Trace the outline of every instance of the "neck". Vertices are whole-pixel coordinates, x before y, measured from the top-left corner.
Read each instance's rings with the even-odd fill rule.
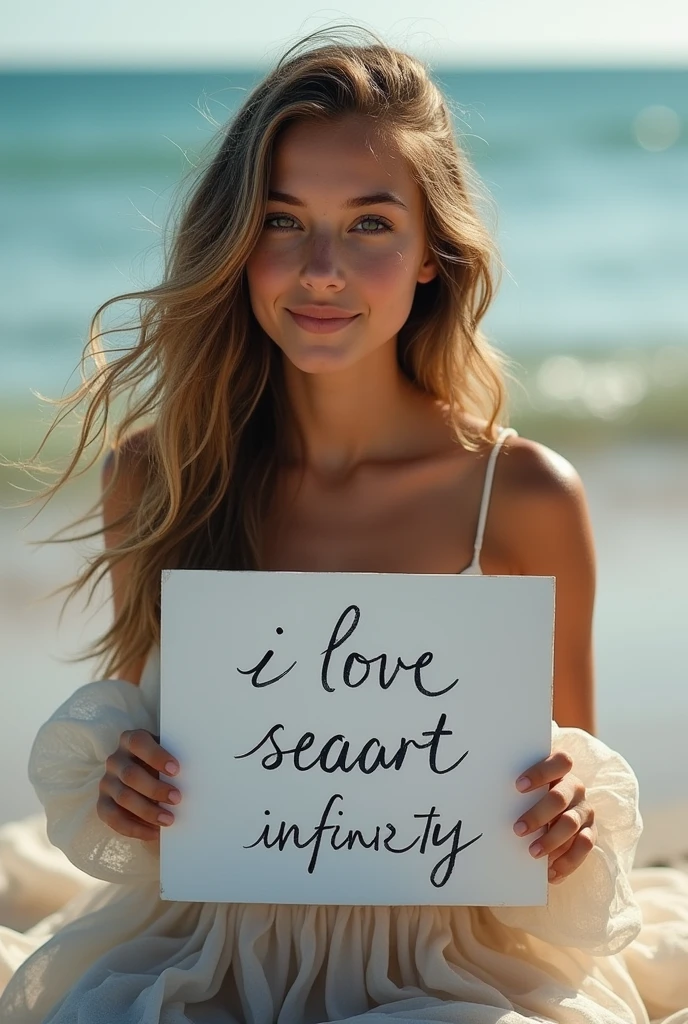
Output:
[[[287,397],[302,443],[298,457],[307,468],[322,476],[342,478],[363,462],[397,458],[407,450],[423,406],[427,417],[427,399],[404,376],[397,364],[395,343],[391,343],[378,349],[352,367],[329,374],[306,374],[285,359],[284,376]]]

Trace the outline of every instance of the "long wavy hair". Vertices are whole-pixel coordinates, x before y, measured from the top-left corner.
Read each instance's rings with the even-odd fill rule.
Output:
[[[283,387],[281,353],[252,316],[244,268],[263,228],[272,155],[281,131],[298,120],[328,122],[347,115],[371,117],[396,140],[422,193],[427,240],[440,272],[431,282],[417,286],[412,308],[398,338],[398,365],[416,386],[445,404],[457,441],[473,451],[494,438],[496,423],[505,423],[507,359],[489,344],[478,327],[493,297],[498,256],[493,238],[481,219],[476,200],[490,198],[456,139],[449,106],[422,62],[387,45],[371,32],[362,43],[346,37],[351,25],[310,34],[288,50],[219,133],[179,209],[171,241],[165,238],[163,280],[153,288],[118,295],[101,304],[92,319],[81,367],[90,359],[95,369],[73,393],[55,403],[60,409],[35,458],[58,423],[82,409],[80,433],[66,470],[40,495],[48,500],[71,478],[85,472],[108,451],[113,464],[108,485],[96,506],[74,526],[96,515],[118,483],[133,429],[146,422],[145,444],[137,446],[145,480],[140,501],[115,524],[127,538],[88,559],[78,577],[64,588],[72,598],[86,586],[92,592],[111,567],[128,558],[127,591],[112,625],[82,657],[98,657],[106,675],[114,675],[160,640],[160,571],[176,567],[250,569],[260,567],[261,529],[284,454],[283,441],[289,410]],[[118,301],[138,299],[135,344],[106,359],[103,337],[126,328],[101,329],[102,313]],[[468,429],[466,415],[486,422],[482,431]],[[103,527],[71,539],[96,537]]]

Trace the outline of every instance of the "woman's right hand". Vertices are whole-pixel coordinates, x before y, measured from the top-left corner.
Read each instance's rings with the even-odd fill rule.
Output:
[[[115,831],[124,836],[150,841],[159,838],[160,825],[171,825],[175,818],[167,808],[162,808],[160,804],[178,804],[182,797],[178,790],[159,779],[158,774],[175,775],[180,768],[176,759],[159,745],[156,737],[146,730],[136,729],[123,732],[117,750],[108,757],[105,765],[106,771],[99,785],[99,795],[96,809],[99,818]]]

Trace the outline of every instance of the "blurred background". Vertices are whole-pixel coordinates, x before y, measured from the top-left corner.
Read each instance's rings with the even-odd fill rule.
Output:
[[[490,339],[516,361],[517,385],[512,386],[512,421],[519,431],[558,450],[573,462],[586,485],[596,538],[599,568],[595,626],[599,736],[629,759],[638,775],[647,827],[640,854],[645,861],[673,858],[688,851],[688,772],[685,755],[688,726],[688,595],[688,11],[683,0],[662,0],[635,6],[624,0],[582,0],[566,8],[540,0],[481,0],[480,5],[441,0],[427,19],[413,0],[354,0],[345,11],[268,1],[239,10],[218,0],[119,2],[101,7],[38,0],[6,9],[0,51],[0,454],[7,459],[31,456],[51,416],[31,390],[56,398],[72,386],[91,315],[111,295],[156,284],[161,268],[161,228],[181,179],[256,81],[290,44],[307,32],[345,21],[376,29],[388,41],[422,57],[451,102],[458,134],[492,198],[484,211],[496,234],[505,268],[498,295],[483,324]],[[87,607],[73,605],[59,624],[60,599],[42,597],[75,574],[87,550],[83,544],[32,548],[27,542],[66,524],[95,500],[97,474],[78,481],[40,514],[14,507],[32,481],[0,467],[0,778],[0,824],[38,807],[25,775],[28,751],[38,726],[71,691],[92,677],[89,664],[64,661],[108,624],[107,594]],[[47,452],[59,462],[69,450],[74,427],[66,424]]]

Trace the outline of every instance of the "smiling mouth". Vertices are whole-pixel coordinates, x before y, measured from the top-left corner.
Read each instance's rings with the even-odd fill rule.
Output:
[[[288,310],[289,314],[298,326],[311,333],[331,333],[342,329],[357,319],[360,314],[356,314],[352,316],[340,317],[315,317],[298,314]]]

